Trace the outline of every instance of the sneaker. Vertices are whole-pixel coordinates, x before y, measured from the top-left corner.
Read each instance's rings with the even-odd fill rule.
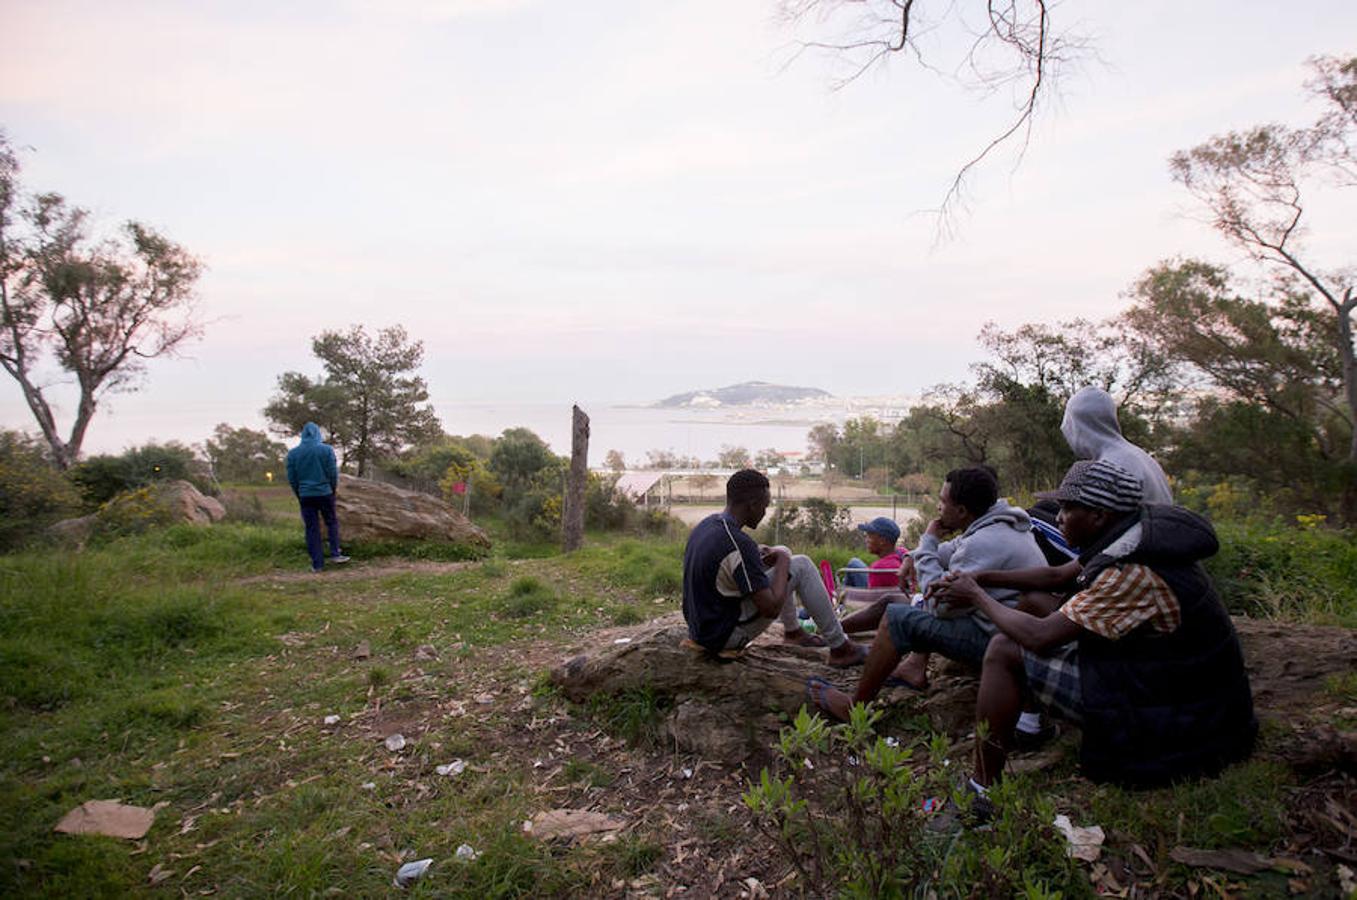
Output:
[[[968,784],[965,789],[972,794],[968,811],[969,823],[974,827],[981,828],[989,825],[995,817],[995,808],[993,802],[987,794],[975,792]]]
[[[993,802],[986,794],[978,792],[970,784],[970,778],[963,776],[957,785],[952,796],[932,797],[924,801],[923,811],[930,816],[924,826],[927,831],[938,834],[954,834],[964,829],[988,830],[995,816],[995,808]]]
[[[1012,741],[1012,752],[1019,753],[1033,752],[1042,748],[1052,741],[1058,734],[1057,726],[1052,722],[1046,721],[1037,732],[1029,732],[1018,730],[1014,731]]]
[[[349,562],[351,558],[346,555],[340,554],[331,557],[329,561],[336,564],[340,564]]]
[[[324,571],[323,566],[313,566],[310,571],[314,574],[319,574]]]

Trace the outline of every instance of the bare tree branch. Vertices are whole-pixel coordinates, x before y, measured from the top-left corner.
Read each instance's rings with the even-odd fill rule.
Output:
[[[797,41],[790,63],[809,50],[821,51],[848,65],[848,74],[832,80],[831,88],[840,90],[895,54],[909,55],[918,66],[944,75],[944,70],[929,62],[915,38],[930,31],[970,31],[969,46],[947,77],[968,89],[987,96],[1005,88],[1015,88],[1015,113],[991,140],[959,167],[935,211],[942,231],[947,231],[954,210],[960,205],[967,180],[998,148],[1018,138],[1018,162],[1027,149],[1033,121],[1051,84],[1052,67],[1084,53],[1087,45],[1075,34],[1059,34],[1052,29],[1049,0],[984,0],[984,27],[968,27],[957,2],[934,2],[932,8],[939,10],[936,20],[923,19],[925,4],[920,0],[779,0],[777,17],[789,28],[811,23],[817,28],[829,29],[831,21],[841,24],[838,38]]]

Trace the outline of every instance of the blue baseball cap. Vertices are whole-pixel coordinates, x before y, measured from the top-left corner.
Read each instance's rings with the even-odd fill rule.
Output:
[[[888,539],[894,544],[899,540],[901,532],[896,522],[887,517],[882,516],[875,518],[869,522],[857,525],[857,530],[878,535]]]

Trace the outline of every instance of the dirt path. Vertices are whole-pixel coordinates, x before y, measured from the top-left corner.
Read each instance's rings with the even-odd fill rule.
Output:
[[[445,562],[429,561],[389,560],[385,559],[368,563],[351,563],[331,566],[319,574],[308,571],[280,571],[239,579],[234,582],[241,585],[266,583],[270,584],[315,581],[353,581],[407,574],[449,574],[479,563],[471,561]]]

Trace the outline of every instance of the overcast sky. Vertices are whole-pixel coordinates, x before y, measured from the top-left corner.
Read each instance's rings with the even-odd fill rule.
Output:
[[[952,238],[939,244],[931,216],[958,165],[1004,127],[1012,108],[1003,93],[987,102],[901,57],[834,92],[834,61],[809,54],[784,67],[792,32],[774,20],[774,0],[588,1],[563,5],[536,0],[353,0],[190,2],[0,0],[0,124],[21,152],[27,188],[60,191],[110,225],[131,217],[154,224],[207,262],[199,290],[207,332],[181,359],[154,363],[140,393],[108,397],[85,448],[116,449],[153,437],[200,441],[217,421],[255,425],[281,371],[318,372],[308,342],[320,329],[403,324],[426,345],[425,369],[435,406],[477,401],[639,401],[751,379],[820,387],[840,395],[906,393],[965,376],[980,325],[1108,316],[1126,305],[1125,290],[1148,265],[1179,254],[1234,261],[1167,174],[1166,157],[1222,131],[1273,120],[1301,123],[1313,115],[1300,88],[1308,55],[1357,53],[1357,3],[1342,0],[1280,4],[1243,0],[1094,0],[1055,7],[1054,26],[1088,35],[1098,55],[1064,72],[1020,162],[1004,151],[978,171]],[[1320,209],[1310,241],[1316,254],[1349,263],[1357,234],[1351,209]],[[16,386],[0,384],[0,423],[32,428]],[[941,28],[923,39],[944,69],[954,64],[955,36]]]

